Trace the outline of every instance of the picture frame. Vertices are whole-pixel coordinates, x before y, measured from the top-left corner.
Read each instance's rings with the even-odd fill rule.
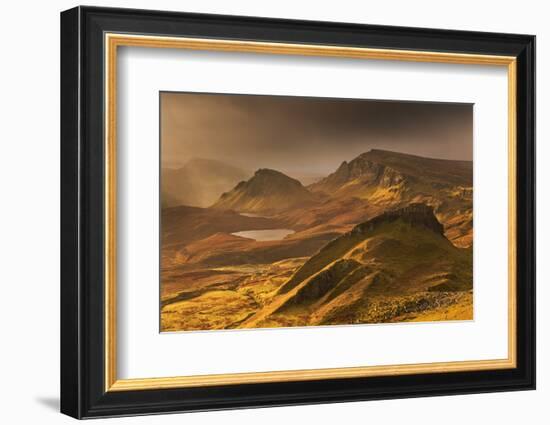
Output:
[[[535,37],[528,35],[488,33],[213,15],[79,6],[61,13],[61,412],[76,418],[85,418],[306,404],[535,389]],[[121,47],[224,52],[228,54],[268,54],[273,56],[392,61],[398,64],[407,63],[477,65],[501,67],[507,74],[508,181],[494,182],[508,194],[507,210],[496,212],[508,216],[508,269],[506,330],[508,355],[503,359],[464,360],[371,366],[336,367],[231,373],[121,379],[116,372],[122,359],[116,357],[120,330],[117,326],[117,243],[117,161],[121,160],[117,151],[117,122],[122,115],[116,95],[121,83],[117,55]]]

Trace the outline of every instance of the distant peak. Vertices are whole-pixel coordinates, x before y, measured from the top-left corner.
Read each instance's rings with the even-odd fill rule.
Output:
[[[376,155],[392,155],[411,156],[416,156],[404,153],[394,151],[375,148],[373,148],[368,151],[363,153],[359,155],[360,157]]]
[[[278,171],[272,169],[266,168],[259,168],[255,173],[255,175],[284,175],[284,174]]]
[[[279,182],[277,183],[296,185],[302,186],[302,184],[297,180],[279,171],[271,169],[265,168],[261,168],[256,171],[254,175],[248,182]]]
[[[315,198],[299,181],[273,169],[263,168],[257,170],[249,180],[240,182],[230,191],[222,195],[214,207],[227,210],[230,209],[241,212],[258,213],[265,213],[268,215],[277,212],[293,208],[298,205],[301,206],[315,202]]]

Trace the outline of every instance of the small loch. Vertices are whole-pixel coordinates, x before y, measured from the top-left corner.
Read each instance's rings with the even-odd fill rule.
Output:
[[[288,229],[270,229],[268,230],[257,230],[243,231],[232,233],[232,235],[252,239],[258,241],[275,241],[284,239],[288,235],[295,233],[294,230]]]

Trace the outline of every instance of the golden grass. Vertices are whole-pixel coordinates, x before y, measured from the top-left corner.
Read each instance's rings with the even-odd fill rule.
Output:
[[[173,303],[166,306],[162,309],[161,318],[161,331],[194,330],[226,329],[236,325],[257,310],[257,304],[253,298],[230,290],[225,291],[213,290],[192,299]]]
[[[420,322],[443,321],[473,320],[473,297],[471,292],[465,294],[461,294],[461,296],[457,302],[441,308],[434,309],[430,309],[412,314],[397,317],[395,321],[404,322]]]
[[[329,325],[423,321],[471,320],[473,316],[472,275],[472,249],[459,249],[442,235],[422,226],[416,226],[399,219],[359,231],[350,232],[331,241],[311,257],[298,257],[265,264],[237,264],[226,266],[189,265],[173,267],[163,275],[170,279],[163,283],[161,331],[201,330]]]

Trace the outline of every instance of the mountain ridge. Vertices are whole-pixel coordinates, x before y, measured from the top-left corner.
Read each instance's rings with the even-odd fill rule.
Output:
[[[357,156],[350,161],[343,161],[335,171],[320,181],[308,186],[313,191],[322,190],[340,190],[342,185],[350,184],[355,179],[360,179],[362,184],[370,184],[379,183],[383,188],[397,185],[405,180],[413,178],[419,180],[418,176],[423,176],[432,182],[444,184],[472,186],[472,162],[470,161],[429,158],[415,155],[378,149],[372,149]]]
[[[365,235],[386,223],[392,223],[398,220],[402,220],[405,223],[415,226],[423,226],[440,236],[446,239],[443,233],[443,227],[436,218],[431,207],[424,204],[414,203],[403,208],[387,211],[371,219],[357,225],[351,230],[336,238],[320,249],[318,253],[310,258],[291,278],[287,283],[280,288],[279,293],[287,292],[291,289],[308,274],[315,273],[334,260],[334,256],[343,255],[350,250],[352,245],[358,243],[364,239]],[[323,255],[329,253],[331,255]]]
[[[446,234],[458,246],[466,247],[472,244],[473,196],[473,163],[469,161],[426,158],[419,156],[377,149],[373,149],[359,155],[349,162],[345,161],[332,173],[318,182],[308,186],[309,191],[320,194],[330,194],[331,198],[343,200],[356,198],[364,201],[369,209],[379,212],[417,202],[425,203],[433,207],[439,221],[444,225]]]
[[[443,226],[437,221],[432,208],[424,204],[413,204],[403,208],[386,212],[354,227],[351,231],[344,234],[331,241],[305,262],[279,289],[272,302],[244,323],[248,326],[279,326],[294,317],[302,320],[307,315],[309,324],[340,323],[353,323],[361,318],[362,323],[376,321],[383,317],[385,322],[393,320],[401,314],[411,314],[428,306],[437,306],[454,301],[456,297],[464,297],[472,287],[471,264],[471,249],[456,248],[443,234]],[[395,305],[386,301],[387,295],[394,296]]]

